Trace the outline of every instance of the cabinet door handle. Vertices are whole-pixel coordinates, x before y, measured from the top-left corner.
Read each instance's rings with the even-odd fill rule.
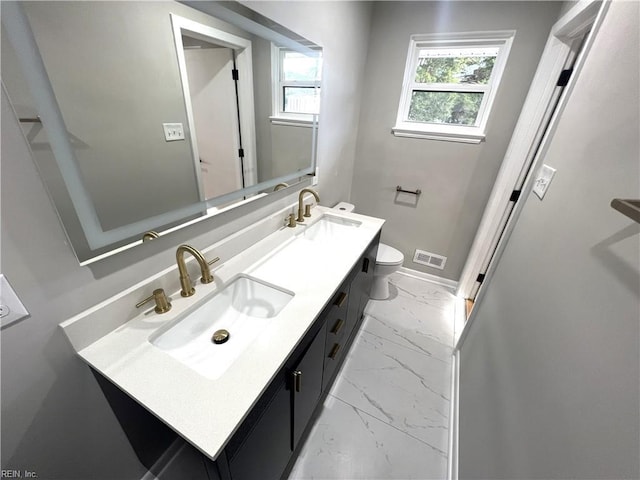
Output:
[[[369,262],[370,264],[369,258],[365,257],[363,260],[362,272],[367,273],[368,273],[369,267]]]
[[[341,307],[342,307],[348,295],[344,292],[340,292],[340,294],[338,298],[334,303],[336,306]]]
[[[340,331],[344,324],[345,323],[343,319],[338,319],[331,330],[331,333],[334,334],[338,334],[339,330]]]
[[[297,370],[293,372],[294,380],[294,385],[295,391],[299,393],[301,390],[301,384],[302,372],[298,370]]]
[[[328,357],[333,360],[334,360],[340,348],[340,344],[334,344],[334,345]]]

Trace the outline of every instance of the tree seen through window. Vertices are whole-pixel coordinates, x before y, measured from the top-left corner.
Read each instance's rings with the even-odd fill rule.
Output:
[[[443,53],[436,50],[420,51],[414,79],[416,86],[412,92],[408,115],[408,121],[418,122],[463,125],[475,125],[484,95],[484,90],[475,91],[468,89],[461,91],[454,87],[461,85],[488,85],[493,69],[497,53],[489,55],[464,55],[460,52],[454,53]],[[447,90],[447,84],[453,88]]]

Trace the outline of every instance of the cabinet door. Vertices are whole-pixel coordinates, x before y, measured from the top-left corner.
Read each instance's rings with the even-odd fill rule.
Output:
[[[295,449],[317,405],[322,389],[323,358],[325,343],[325,328],[322,328],[318,333],[312,342],[302,358],[292,372],[293,389],[293,426],[292,449]]]
[[[361,293],[356,322],[360,322],[369,298],[371,286],[373,281],[373,277],[379,242],[379,236],[369,245],[361,262],[361,271],[359,275],[360,289]]]
[[[229,463],[232,480],[255,480],[278,479],[282,474],[290,458],[291,453],[290,444],[290,393],[284,381],[277,391],[250,433]]]
[[[370,290],[373,279],[373,275],[378,247],[378,239],[376,238],[369,246],[359,261],[359,270],[351,285],[351,299],[349,305],[349,321],[354,330],[358,328],[362,319],[365,308],[369,299]]]

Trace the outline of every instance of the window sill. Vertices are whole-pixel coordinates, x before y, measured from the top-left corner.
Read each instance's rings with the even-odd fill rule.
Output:
[[[292,126],[299,127],[312,128],[317,124],[311,119],[294,118],[288,117],[284,117],[270,116],[269,119],[272,125],[277,125]]]
[[[392,134],[398,137],[417,138],[421,139],[445,141],[474,144],[478,144],[485,140],[485,134],[478,129],[467,127],[454,127],[430,128],[429,130],[412,128],[403,126],[396,126],[392,128]]]

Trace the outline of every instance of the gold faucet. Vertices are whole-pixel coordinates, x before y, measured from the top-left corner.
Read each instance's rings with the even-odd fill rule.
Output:
[[[195,289],[192,284],[186,265],[184,258],[184,253],[190,253],[197,261],[200,267],[202,276],[201,281],[203,283],[211,283],[214,279],[209,269],[209,265],[219,261],[219,256],[210,261],[207,261],[201,252],[195,248],[186,244],[178,246],[176,253],[176,259],[180,276],[181,290],[181,294],[184,298],[195,294]]]
[[[276,185],[273,190],[275,192],[281,189],[287,188],[290,186],[286,183],[284,182]]]
[[[159,234],[155,231],[151,230],[146,232],[145,232],[142,237],[142,241],[144,242],[158,238],[159,238]]]
[[[301,191],[299,195],[298,216],[296,221],[300,223],[304,222],[303,198],[306,193],[310,193],[314,196],[317,203],[321,202],[320,201],[318,194],[313,190],[309,188],[306,188]]]

